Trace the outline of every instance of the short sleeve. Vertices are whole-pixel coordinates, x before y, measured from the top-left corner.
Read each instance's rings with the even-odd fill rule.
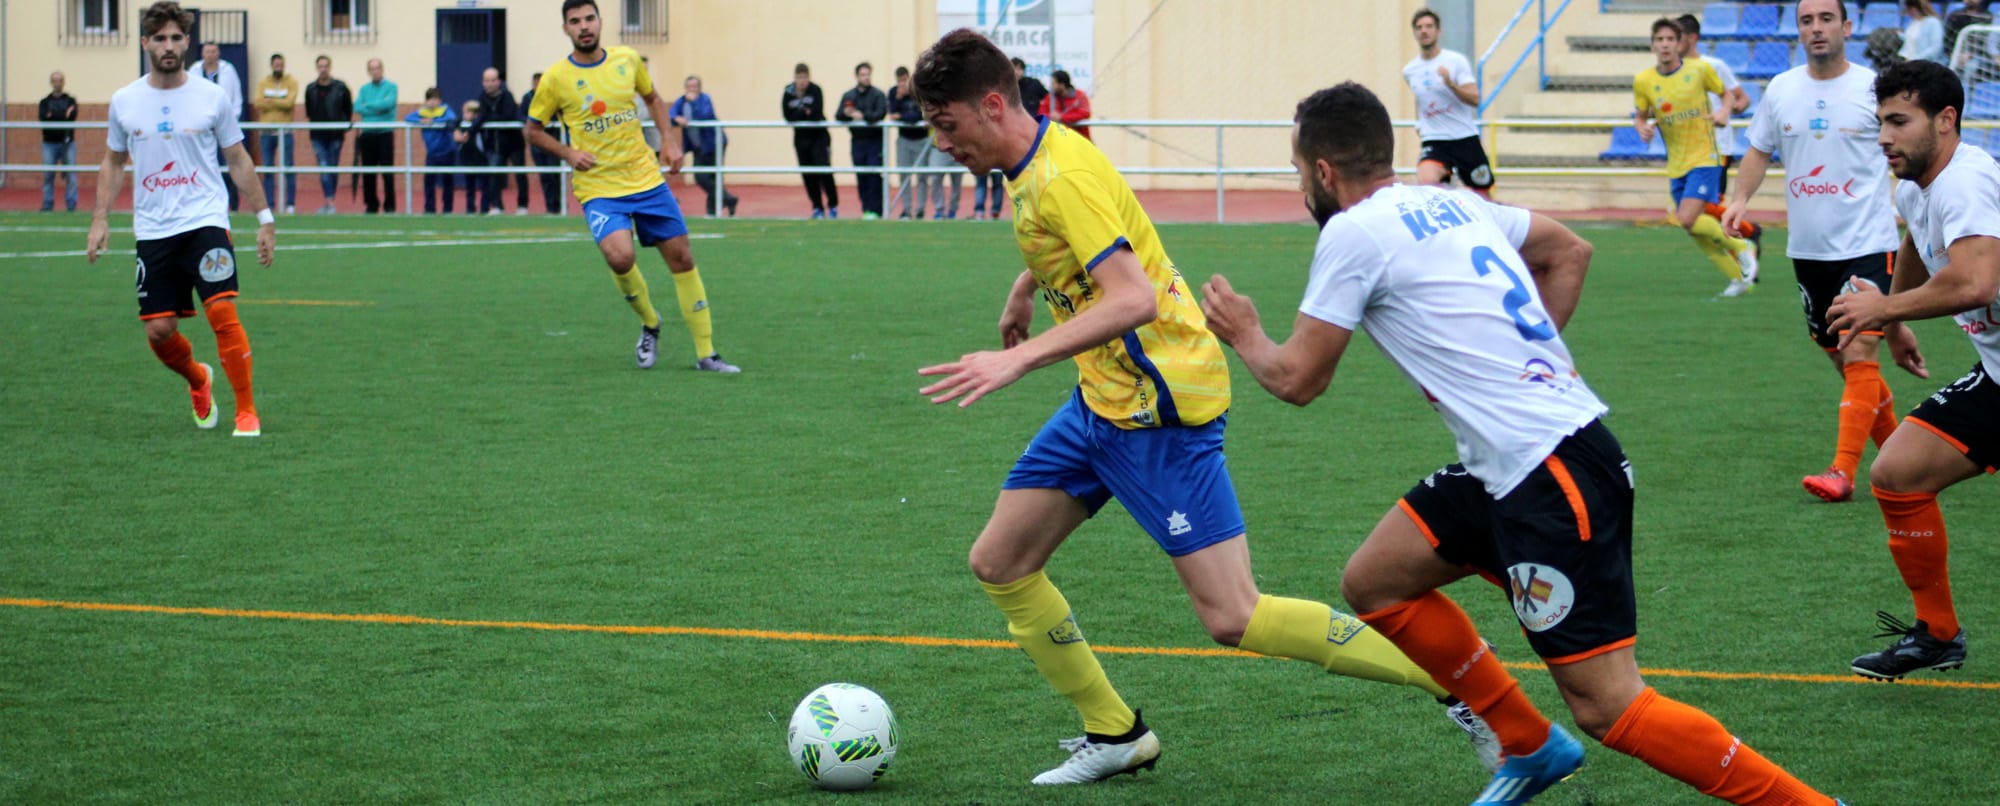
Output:
[[[1121,247],[1129,246],[1123,222],[1109,191],[1094,174],[1079,172],[1061,175],[1043,190],[1039,198],[1039,216],[1045,226],[1068,246],[1087,271],[1092,270]]]
[[[1778,149],[1779,134],[1777,121],[1778,115],[1774,109],[1776,95],[1767,90],[1754,108],[1753,117],[1747,128],[1748,143],[1751,148],[1769,154],[1777,153]]]
[[[1315,250],[1306,292],[1299,308],[1301,313],[1350,331],[1357,328],[1385,273],[1386,265],[1379,247],[1370,236],[1351,222],[1336,219],[1323,229]]]
[[[1933,184],[1932,193],[1944,192],[1944,203],[1937,206],[1937,212],[1941,217],[1940,230],[1944,244],[1948,248],[1960,240],[1971,237],[2000,237],[2000,184],[1993,171],[1966,171],[1958,176],[1949,188],[1938,188]],[[1961,146],[1955,159],[1971,159],[1966,153],[1971,147]]]
[[[226,92],[218,93],[217,104],[217,122],[214,131],[217,146],[224,149],[242,143],[245,137],[235,114],[234,106]]]
[[[562,90],[558,85],[555,73],[546,74],[538,86],[527,114],[528,118],[538,123],[546,123],[554,119],[559,113],[559,96]]]
[[[1702,79],[1705,88],[1709,93],[1718,94],[1728,91],[1719,75],[1707,61],[1703,60],[1700,64],[1704,67]]]
[[[1452,59],[1450,78],[1451,84],[1455,87],[1477,82],[1477,80],[1470,65],[1464,57],[1460,56]]]
[[[1725,90],[1732,91],[1738,89],[1741,85],[1733,70],[1727,63],[1717,59],[1705,59],[1704,61],[1714,70]]]
[[[1643,114],[1648,116],[1652,115],[1652,105],[1644,78],[1640,76],[1635,78],[1633,87],[1634,99],[1634,107]]]
[[[128,149],[127,133],[120,123],[119,107],[119,98],[115,94],[107,109],[107,119],[109,123],[107,131],[107,150],[119,153],[126,153]]]
[[[646,95],[654,92],[655,87],[645,63],[637,61],[635,56],[635,78],[634,89],[635,95],[642,98]]]
[[[1501,204],[1474,196],[1473,200],[1497,228],[1501,230],[1510,245],[1517,250],[1523,247],[1532,224],[1533,213],[1528,209]]]

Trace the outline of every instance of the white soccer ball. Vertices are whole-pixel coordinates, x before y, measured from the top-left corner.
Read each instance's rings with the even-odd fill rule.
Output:
[[[822,789],[842,791],[863,790],[886,773],[897,752],[900,741],[899,727],[887,703],[876,693],[864,687],[846,683],[831,683],[814,690],[799,703],[792,716],[787,736],[791,760],[806,778]]]

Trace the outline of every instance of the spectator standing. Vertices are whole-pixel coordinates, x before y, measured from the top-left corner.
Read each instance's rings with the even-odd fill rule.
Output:
[[[809,67],[803,62],[795,66],[794,81],[786,86],[781,101],[783,116],[790,123],[816,123],[825,121],[823,92],[819,86],[811,81]],[[826,128],[817,126],[795,126],[793,130],[794,148],[801,167],[830,167],[830,133]],[[813,207],[812,219],[838,218],[838,193],[831,173],[806,173],[802,175],[806,191]]]
[[[669,111],[674,123],[681,128],[684,152],[691,155],[696,168],[720,166],[727,144],[727,135],[720,127],[691,127],[691,121],[714,121],[718,119],[711,97],[703,91],[703,83],[698,75],[690,75],[684,81],[684,95],[676,99]],[[707,212],[712,217],[719,217],[725,208],[730,216],[735,216],[738,200],[734,194],[718,193],[717,174],[698,170],[694,174],[695,181],[707,195]]]
[[[296,77],[285,75],[285,58],[275,52],[269,59],[271,73],[258,82],[254,104],[259,123],[288,125],[292,123],[300,93]],[[267,167],[277,165],[281,158],[284,168],[294,167],[296,159],[296,144],[291,129],[270,129],[259,132],[261,163]],[[285,173],[284,178],[284,213],[295,213],[297,174]],[[266,199],[276,199],[273,174],[265,174],[261,179]]]
[[[962,194],[962,181],[966,173],[960,169],[947,173],[932,173],[924,175],[919,181],[928,183],[934,200],[933,219],[938,220],[956,220]],[[935,134],[926,139],[924,155],[919,165],[928,168],[962,168],[957,160],[935,146]],[[943,188],[947,180],[950,187],[948,192]],[[920,209],[918,218],[922,218]]]
[[[1049,91],[1043,83],[1027,74],[1025,62],[1017,56],[1010,60],[1016,75],[1023,108],[1032,115],[1038,113],[1042,100],[1048,96]]]
[[[1904,42],[1899,54],[1906,60],[1926,60],[1943,64],[1946,60],[1944,23],[1928,0],[1902,0],[1903,14],[1910,19],[1903,32]]]
[[[524,167],[526,144],[520,129],[512,127],[521,122],[521,111],[498,69],[490,67],[482,74],[483,94],[481,98],[482,120],[486,123],[505,123],[509,125],[490,130],[490,149],[485,152],[489,167]],[[500,211],[509,175],[504,173],[486,175],[488,182],[486,205],[491,209]],[[526,215],[529,194],[527,174],[515,172],[516,200],[516,215]]]
[[[451,135],[457,148],[457,165],[462,168],[486,168],[492,166],[486,154],[492,150],[493,130],[485,129],[482,105],[478,100],[468,100],[463,104],[461,117]],[[465,213],[471,215],[500,213],[499,207],[492,198],[496,193],[496,183],[489,181],[495,175],[469,172],[462,177],[465,190]]]
[[[906,170],[900,174],[897,195],[902,201],[902,208],[897,217],[901,219],[921,219],[927,202],[927,191],[932,185],[928,176],[921,176],[915,183],[916,193],[912,194],[913,175],[908,169],[922,166],[928,141],[928,128],[924,122],[920,104],[911,92],[910,73],[907,67],[900,66],[895,69],[896,84],[888,93],[889,110],[887,119],[904,124],[897,129],[897,165]]]
[[[370,123],[390,123],[394,121],[398,94],[398,86],[384,78],[384,67],[380,59],[371,59],[366,63],[370,80],[359,89],[354,107],[363,125],[356,137],[356,163],[369,167],[387,167],[394,163],[394,129],[365,126]],[[366,214],[374,214],[383,211],[393,214],[396,210],[394,180],[392,172],[383,171],[366,173],[359,175]],[[377,177],[382,185],[382,195],[377,194]]]
[[[883,176],[880,171],[870,172],[864,169],[883,167],[884,130],[876,125],[887,116],[889,105],[886,95],[872,85],[872,66],[865,61],[855,67],[856,86],[842,96],[840,118],[850,126],[851,139],[850,158],[856,170],[857,188],[865,220],[879,219],[883,212]]]
[[[65,92],[66,76],[58,70],[50,75],[51,93],[39,102],[38,120],[45,123],[75,123],[79,108],[76,99]],[[45,165],[76,165],[75,129],[50,127],[43,130],[42,161]],[[75,211],[77,204],[77,179],[75,171],[62,171],[66,211]],[[52,170],[44,173],[43,191],[40,211],[53,211],[55,185],[57,172]]]
[[[1944,52],[1955,59],[1957,55],[1956,47],[1959,36],[1963,29],[1971,25],[1993,24],[1993,17],[1989,10],[1987,0],[1967,0],[1961,7],[1953,10],[1944,18]],[[1964,64],[1955,62],[1953,68],[1962,70]],[[1968,54],[1968,60],[1972,54]]]
[[[1062,123],[1086,138],[1090,139],[1089,128],[1080,124],[1092,117],[1087,93],[1074,86],[1069,73],[1063,69],[1051,72],[1051,91],[1043,100],[1038,110],[1040,115]]]
[[[213,42],[202,45],[202,61],[198,71],[201,78],[216,84],[223,90],[234,120],[242,118],[244,83],[232,63],[221,60],[219,45]],[[222,155],[222,151],[218,148],[217,155],[218,165],[225,169],[220,172],[228,200],[228,209],[233,212],[239,207],[239,191]]]
[[[306,118],[313,123],[338,123],[351,125],[353,117],[353,97],[347,85],[331,76],[331,59],[324,54],[315,58],[316,80],[304,89]],[[347,129],[330,130],[314,129],[308,134],[320,168],[333,168],[339,166]],[[319,212],[326,215],[335,212],[333,201],[337,194],[338,173],[321,173],[319,177],[324,200]]]
[[[561,213],[562,177],[560,173],[537,173],[546,211],[549,215],[557,215]],[[544,168],[560,166],[562,162],[555,154],[539,149],[529,149],[535,166]],[[543,74],[538,72],[531,75],[531,87],[520,99],[519,108],[523,110],[530,109]],[[553,127],[558,121],[552,120],[544,122]]]
[[[426,88],[423,106],[405,116],[406,122],[422,126],[422,135],[426,150],[425,168],[440,168],[456,166],[458,147],[455,137],[458,118],[442,101],[441,92],[435,87]],[[453,174],[446,172],[424,174],[424,213],[429,214],[437,213],[436,192],[441,188],[443,192],[443,213],[451,214],[454,202]]]

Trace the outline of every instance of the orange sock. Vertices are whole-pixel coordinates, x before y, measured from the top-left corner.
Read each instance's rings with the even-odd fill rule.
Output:
[[[1467,616],[1454,602],[1436,590],[1420,597],[1358,617],[1386,637],[1452,695],[1465,702],[1495,731],[1507,756],[1525,756],[1537,751],[1549,737],[1550,722],[1540,714],[1487,646]]]
[[[1749,221],[1747,216],[1740,221],[1736,231],[1730,234],[1740,237],[1749,238],[1756,226]],[[1709,202],[1704,204],[1704,212],[1719,221],[1723,218],[1726,208],[1720,204]]]
[[[1896,414],[1893,393],[1889,385],[1884,381],[1879,386],[1881,394],[1870,430],[1870,437],[1878,449],[1883,445],[1899,424]]]
[[[1857,361],[1846,363],[1842,369],[1845,382],[1839,410],[1835,457],[1832,464],[1850,479],[1856,478],[1861,453],[1875,423],[1886,385],[1880,376],[1878,363],[1873,361]]]
[[[1945,641],[1953,640],[1960,628],[1953,604],[1948,573],[1948,547],[1945,524],[1934,493],[1898,493],[1871,486],[1888,528],[1890,552],[1906,585],[1912,592],[1917,618],[1926,624],[1932,636]]]
[[[1709,796],[1735,803],[1780,806],[1834,803],[1740,741],[1711,716],[1698,709],[1659,695],[1649,686],[1631,704],[1602,741],[1605,746],[1635,758]]]
[[[221,363],[234,393],[237,413],[255,415],[256,411],[253,398],[251,348],[246,334],[237,317],[233,300],[221,299],[206,306],[210,324],[215,333]]]
[[[168,340],[157,342],[149,341],[149,345],[162,364],[179,374],[186,379],[191,389],[199,389],[206,380],[205,374],[192,357],[192,345],[184,335],[176,332]]]

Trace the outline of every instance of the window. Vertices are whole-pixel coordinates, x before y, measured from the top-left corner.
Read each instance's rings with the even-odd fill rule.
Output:
[[[376,31],[373,22],[374,0],[304,0],[308,44],[373,44],[376,40]]]
[[[621,13],[620,33],[623,40],[628,42],[663,43],[667,41],[667,0],[621,0],[619,5]]]
[[[61,44],[73,46],[108,45],[121,45],[126,43],[124,21],[119,0],[59,0],[59,40]]]

